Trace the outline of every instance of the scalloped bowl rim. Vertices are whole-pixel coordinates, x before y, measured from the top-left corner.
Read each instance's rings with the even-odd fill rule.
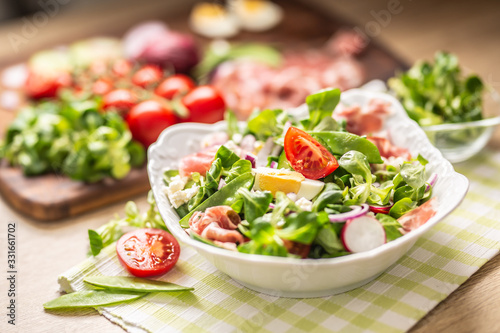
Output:
[[[351,254],[345,256],[333,258],[309,259],[302,259],[283,257],[266,256],[262,255],[242,253],[212,246],[201,242],[191,238],[179,224],[179,219],[176,221],[166,218],[165,222],[170,231],[175,235],[178,240],[193,247],[213,254],[217,256],[243,260],[244,261],[268,263],[283,265],[287,265],[291,264],[305,266],[310,265],[344,263],[347,262],[354,262],[360,259],[378,257],[391,249],[416,240],[423,234],[448,215],[462,202],[468,190],[469,182],[465,176],[454,171],[452,165],[440,154],[436,147],[432,147],[441,155],[442,159],[441,163],[449,163],[456,181],[461,182],[462,194],[460,194],[460,198],[445,211],[437,214],[419,228],[395,240],[369,251]],[[161,178],[157,184],[155,178],[153,167],[155,163],[155,156],[162,148],[163,144],[169,136],[177,132],[193,133],[199,130],[211,132],[223,130],[226,122],[222,121],[215,124],[185,123],[177,124],[166,129],[162,132],[158,140],[148,149],[148,173],[152,189],[155,196],[164,195],[162,190],[163,182]],[[344,98],[350,94],[362,94],[371,98],[382,97],[400,105],[398,101],[393,97],[387,94],[364,91],[359,89],[353,89],[342,94]],[[170,207],[159,206],[160,213],[165,220],[167,210],[175,211]],[[415,130],[422,131],[416,123],[407,118],[410,121],[414,123]],[[425,133],[420,133],[425,136]]]

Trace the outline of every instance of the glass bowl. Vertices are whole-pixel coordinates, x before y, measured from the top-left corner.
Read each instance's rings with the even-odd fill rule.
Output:
[[[500,124],[500,97],[496,91],[490,87],[485,94],[483,100],[483,116],[486,118],[482,120],[460,123],[448,123],[430,126],[422,126],[422,128],[427,135],[431,143],[440,150],[444,157],[453,163],[463,162],[481,151],[487,145],[495,131],[495,127]]]
[[[453,123],[430,126],[422,127],[427,136],[432,144],[440,150],[444,157],[453,163],[461,162],[470,158],[482,150],[490,140],[495,129],[495,126],[500,124],[500,116],[475,121],[462,123]]]

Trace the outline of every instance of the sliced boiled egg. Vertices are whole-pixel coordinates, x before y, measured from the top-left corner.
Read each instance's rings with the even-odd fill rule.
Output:
[[[324,187],[324,183],[316,180],[307,179],[301,174],[295,171],[284,169],[276,169],[265,167],[260,167],[253,170],[255,177],[254,190],[269,191],[274,195],[279,191],[286,193],[296,193],[298,199],[302,197],[310,200],[316,196]]]
[[[191,29],[197,33],[206,37],[213,38],[227,38],[236,35],[239,31],[237,19],[233,14],[227,11],[225,7],[219,4],[215,3],[202,2],[194,6],[189,19]]]
[[[233,0],[229,2],[229,9],[238,17],[238,22],[243,29],[255,32],[259,32],[271,29],[281,21],[283,16],[283,11],[281,7],[271,1],[259,0]]]
[[[312,199],[321,192],[325,184],[321,181],[309,179],[305,179],[301,184],[300,190],[298,191],[297,196],[300,200],[300,198],[304,198],[310,200]]]

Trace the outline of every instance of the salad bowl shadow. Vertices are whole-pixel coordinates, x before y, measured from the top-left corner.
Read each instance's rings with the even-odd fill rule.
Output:
[[[341,103],[364,105],[374,98],[390,102],[392,113],[386,122],[386,129],[395,144],[408,149],[414,157],[421,153],[429,162],[427,173],[437,173],[439,178],[435,185],[433,195],[438,197],[437,213],[424,225],[400,238],[369,251],[347,255],[342,257],[323,259],[302,259],[266,256],[236,252],[212,246],[191,238],[179,224],[179,218],[164,193],[163,172],[169,168],[176,168],[178,160],[183,156],[199,150],[199,144],[203,137],[212,132],[225,130],[225,123],[221,122],[211,125],[191,123],[178,124],[167,128],[160,136],[157,142],[150,147],[148,153],[148,172],[151,185],[160,213],[172,234],[183,244],[192,247],[217,268],[244,286],[256,291],[276,296],[299,298],[322,297],[348,291],[363,285],[374,279],[403,257],[421,236],[455,209],[464,198],[468,189],[468,178],[455,172],[452,166],[429,141],[426,135],[416,123],[408,118],[400,103],[393,97],[387,94],[356,89],[342,93]]]

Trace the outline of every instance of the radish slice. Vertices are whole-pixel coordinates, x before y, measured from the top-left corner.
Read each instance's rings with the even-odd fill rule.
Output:
[[[433,173],[429,178],[427,182],[428,183],[426,188],[425,192],[429,191],[432,186],[434,186],[437,180],[438,176],[436,173]]]
[[[355,253],[368,251],[378,247],[386,243],[386,236],[385,231],[381,223],[376,218],[366,215],[358,218],[348,220],[341,231],[341,239],[343,244],[347,251]]]
[[[348,221],[346,220],[352,219],[363,216],[364,215],[369,211],[369,207],[367,204],[363,204],[360,206],[349,206],[352,210],[348,212],[339,214],[333,214],[329,215],[329,218],[330,222],[334,223]]]

